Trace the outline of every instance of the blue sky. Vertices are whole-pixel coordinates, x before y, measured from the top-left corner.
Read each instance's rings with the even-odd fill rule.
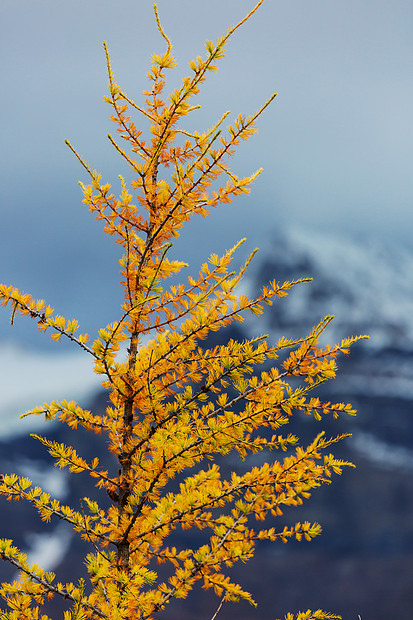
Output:
[[[413,6],[409,0],[347,0],[294,0],[284,1],[266,0],[256,15],[232,39],[217,74],[211,75],[200,96],[202,110],[193,113],[187,127],[207,128],[226,110],[231,109],[233,114],[254,112],[274,90],[279,95],[259,123],[260,134],[243,145],[233,163],[236,173],[247,174],[262,166],[264,170],[250,196],[214,213],[208,221],[192,222],[179,247],[182,258],[198,263],[212,251],[221,252],[243,236],[248,236],[248,248],[263,245],[268,236],[291,224],[334,233],[365,235],[409,246],[413,230],[411,168],[413,140],[412,118]],[[4,0],[2,8],[1,43],[3,97],[0,102],[2,146],[0,167],[2,176],[0,246],[0,280],[46,299],[68,318],[77,317],[86,332],[115,319],[119,298],[116,293],[118,251],[82,205],[77,179],[86,180],[81,168],[63,142],[67,137],[94,167],[115,184],[122,165],[105,136],[111,128],[109,106],[103,102],[107,81],[102,41],[107,40],[118,82],[136,102],[145,88],[150,53],[162,51],[165,45],[157,32],[151,1],[61,0]],[[215,39],[246,14],[254,3],[248,0],[182,0],[159,0],[158,7],[163,25],[172,40],[179,65],[169,76],[172,89],[187,72],[188,62],[202,52],[205,39]],[[0,341],[15,339],[39,348],[48,339],[38,333],[28,319],[21,319],[15,328],[9,329],[7,312],[0,313]]]

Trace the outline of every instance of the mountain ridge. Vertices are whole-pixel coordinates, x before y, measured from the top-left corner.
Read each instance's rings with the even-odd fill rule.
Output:
[[[368,332],[372,339],[355,344],[349,356],[340,358],[338,376],[316,393],[329,400],[351,402],[359,412],[356,418],[346,416],[337,420],[324,419],[319,423],[306,416],[296,415],[289,430],[297,433],[306,444],[322,429],[329,435],[351,432],[354,436],[337,445],[340,457],[357,463],[357,471],[346,471],[329,486],[318,489],[303,506],[286,514],[286,524],[298,520],[321,521],[324,533],[310,544],[262,545],[248,567],[234,566],[232,576],[252,592],[261,604],[256,611],[242,605],[225,606],[225,618],[243,620],[282,617],[287,610],[319,607],[340,613],[349,620],[360,616],[364,619],[387,620],[393,617],[403,620],[413,619],[413,422],[413,300],[409,283],[413,284],[413,256],[403,251],[389,255],[386,250],[342,239],[326,241],[325,235],[295,230],[276,238],[263,250],[243,285],[251,295],[272,278],[281,281],[313,276],[313,282],[295,287],[287,298],[280,299],[256,322],[251,320],[232,326],[224,334],[214,333],[202,346],[211,346],[224,337],[244,338],[267,330],[273,341],[282,335],[303,336],[326,314],[335,313],[335,319],[327,329],[326,340],[332,343],[355,333]],[[82,546],[75,537],[65,536],[55,526],[41,534],[43,527],[30,508],[19,502],[2,509],[3,522],[7,525],[7,535],[14,538],[34,556],[49,543],[49,559],[54,561],[56,569],[69,579],[81,562]],[[54,484],[68,503],[74,503],[87,492],[81,477],[52,479],[43,449],[33,439],[15,435],[0,439],[0,471],[18,469],[26,475],[35,474],[42,483]],[[73,442],[79,453],[86,458],[91,452],[105,463],[105,452],[98,440],[83,432],[73,433],[63,426],[51,425],[47,436],[58,441]],[[184,603],[177,602],[170,612],[185,620],[212,616],[217,606],[210,594],[197,591],[197,597]],[[90,401],[90,408],[97,413],[106,406],[105,394],[98,391]],[[5,566],[0,566],[0,577],[5,577]],[[221,461],[221,468],[234,465]],[[56,548],[60,535],[62,545]],[[114,466],[108,461],[104,467]]]

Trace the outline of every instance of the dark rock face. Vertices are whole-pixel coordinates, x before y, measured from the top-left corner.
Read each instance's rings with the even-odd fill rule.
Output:
[[[268,331],[274,340],[283,335],[302,336],[327,313],[336,313],[337,321],[325,339],[332,343],[354,333],[368,332],[373,340],[355,345],[351,355],[338,361],[340,370],[336,380],[317,392],[320,397],[339,402],[352,402],[359,416],[318,421],[297,414],[287,429],[297,434],[303,443],[310,442],[321,429],[328,434],[352,433],[353,437],[338,444],[335,454],[356,464],[357,470],[347,469],[329,485],[317,489],[305,504],[268,523],[278,527],[301,520],[318,521],[323,527],[323,534],[312,542],[280,544],[262,543],[250,563],[237,565],[228,571],[230,576],[251,591],[259,606],[255,609],[247,604],[225,604],[218,617],[243,620],[284,618],[285,612],[319,608],[339,613],[347,620],[357,620],[358,613],[363,620],[412,620],[413,611],[413,315],[408,312],[413,299],[408,299],[402,286],[397,287],[398,277],[392,265],[363,248],[347,246],[347,253],[353,257],[348,265],[339,244],[330,243],[330,255],[320,257],[317,244],[300,245],[295,238],[278,240],[260,263],[250,286],[253,291],[271,279],[282,280],[312,275],[316,282],[302,285],[296,300],[294,289],[286,300],[280,300],[267,314],[267,324],[247,324],[227,333],[227,337],[244,338],[247,334]],[[58,524],[42,525],[32,507],[20,501],[12,504],[1,502],[1,536],[12,538],[25,549],[33,549],[33,533],[48,533],[52,539]],[[39,475],[49,472],[49,460],[43,447],[31,438],[19,438],[0,445],[0,471],[24,470]],[[189,620],[212,618],[220,600],[198,587],[186,601],[172,601],[165,617]],[[82,432],[72,433],[65,427],[53,426],[48,437],[74,445],[83,457],[98,456],[109,469],[117,466],[105,453],[101,438]],[[72,535],[53,568],[61,580],[74,580],[83,574],[82,558],[87,544]],[[58,489],[65,503],[78,507],[78,498],[93,494],[84,475],[59,478]],[[231,457],[219,464],[225,472],[242,465]],[[104,395],[97,395],[91,407],[96,413],[105,407]],[[8,579],[15,572],[0,562],[0,579]],[[216,344],[223,336],[218,332],[205,346]],[[57,600],[50,609],[59,617],[61,608]],[[177,533],[177,541],[185,542],[183,535]]]

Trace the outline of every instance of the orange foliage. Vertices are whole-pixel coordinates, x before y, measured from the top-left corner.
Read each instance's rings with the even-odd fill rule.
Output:
[[[268,514],[279,516],[286,506],[296,506],[347,464],[334,458],[327,450],[342,437],[327,439],[321,432],[307,448],[297,447],[298,437],[278,434],[297,410],[316,416],[354,412],[348,404],[324,402],[309,396],[310,390],[336,375],[336,356],[359,338],[350,338],[333,347],[321,348],[316,344],[332,317],[326,317],[305,338],[268,343],[265,336],[209,348],[203,344],[209,333],[244,319],[245,313],[260,314],[299,282],[272,282],[254,299],[239,293],[237,288],[253,255],[238,272],[231,271],[232,258],[242,241],[221,256],[212,255],[195,278],[168,288],[163,282],[183,269],[185,263],[167,258],[169,251],[183,224],[196,214],[207,216],[210,209],[248,191],[259,172],[240,179],[228,168],[228,158],[239,144],[256,132],[255,123],[275,94],[252,116],[239,115],[224,133],[221,126],[229,113],[224,114],[207,133],[186,132],[179,123],[196,107],[190,104],[209,71],[214,71],[229,38],[260,6],[263,0],[240,22],[214,44],[207,40],[205,56],[190,63],[191,74],[168,97],[165,93],[165,72],[176,65],[170,40],[163,31],[155,6],[156,21],[167,46],[165,54],[153,55],[144,107],[135,104],[116,83],[105,43],[110,95],[105,100],[111,105],[118,135],[125,143],[126,151],[112,136],[108,138],[135,173],[129,191],[122,176],[119,197],[67,142],[92,179],[89,185],[82,185],[85,203],[125,252],[120,262],[124,300],[118,320],[99,330],[98,337],[89,345],[89,335],[79,333],[79,324],[55,314],[53,307],[1,284],[0,297],[3,305],[12,304],[12,322],[17,312],[35,318],[41,331],[51,330],[53,340],[66,336],[91,356],[96,373],[101,375],[111,403],[102,416],[83,409],[76,402],[47,403],[28,412],[101,434],[118,461],[118,472],[104,471],[96,457],[89,462],[69,446],[38,436],[60,468],[66,467],[73,473],[86,472],[112,502],[108,509],[85,497],[78,508],[64,505],[16,474],[1,477],[0,492],[9,499],[25,499],[36,507],[42,519],[62,518],[92,546],[85,559],[91,583],[58,583],[54,574],[28,564],[27,559],[9,540],[0,540],[0,557],[20,569],[21,578],[12,584],[2,584],[0,592],[10,611],[0,611],[1,618],[48,618],[40,612],[44,601],[58,594],[73,605],[64,618],[150,619],[174,598],[185,598],[198,580],[225,600],[254,599],[239,585],[231,582],[224,570],[235,562],[252,558],[256,540],[287,541],[292,538],[310,540],[322,531],[319,524],[297,523],[291,527],[262,529],[260,524]],[[265,449],[270,462],[224,480],[216,463],[205,465],[206,460],[236,451],[242,459]],[[170,547],[170,536],[177,527],[202,529],[199,548]],[[145,140],[130,116],[137,112],[150,121],[150,135]],[[170,492],[168,482],[197,464],[196,472],[182,476],[178,491]],[[165,581],[157,577],[156,564],[168,563],[171,576]],[[339,617],[319,611],[298,614],[299,619]],[[269,458],[274,450],[288,451],[284,459]],[[290,376],[304,381],[293,389],[288,381]],[[126,342],[126,362],[119,352]],[[278,367],[267,365],[282,357]],[[272,436],[260,433],[264,429],[272,429]],[[160,173],[170,170],[168,181]]]

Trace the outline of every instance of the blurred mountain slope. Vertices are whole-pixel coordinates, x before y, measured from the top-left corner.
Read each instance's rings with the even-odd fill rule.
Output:
[[[282,545],[261,544],[252,562],[232,568],[230,574],[252,592],[260,606],[256,609],[245,605],[225,605],[219,617],[242,620],[282,618],[287,611],[320,608],[338,612],[347,620],[356,620],[358,614],[365,620],[412,620],[413,614],[413,255],[402,249],[387,250],[364,242],[336,239],[294,231],[287,235],[278,237],[260,254],[245,286],[251,293],[273,278],[280,281],[312,275],[314,282],[296,287],[286,299],[279,300],[258,322],[250,321],[226,332],[225,337],[244,338],[247,334],[268,332],[274,341],[282,335],[302,336],[327,313],[336,315],[325,337],[331,344],[351,334],[368,333],[372,339],[355,345],[350,355],[339,360],[340,371],[336,380],[324,386],[318,394],[335,401],[350,401],[359,412],[358,416],[318,422],[306,416],[296,416],[288,430],[298,433],[304,444],[323,428],[329,436],[344,432],[354,434],[337,447],[336,454],[357,464],[357,470],[347,470],[330,485],[316,490],[308,502],[273,521],[277,527],[300,520],[320,521],[324,533],[313,542]],[[70,504],[77,505],[77,498],[91,493],[83,476],[52,475],[44,450],[33,440],[20,436],[0,443],[0,470],[31,472],[42,484],[51,485]],[[1,535],[13,538],[31,552],[42,549],[40,533],[45,531],[30,508],[21,502],[12,506],[3,502]],[[60,579],[72,579],[77,572],[83,543],[57,529],[60,524],[52,524],[43,543],[60,540],[60,548],[49,552]],[[174,601],[166,613],[181,620],[210,619],[219,603],[215,598],[200,589],[186,601]],[[64,427],[51,427],[49,437],[68,443],[73,440],[80,454],[98,456],[110,467],[115,466],[104,452],[100,440],[81,432],[74,434]],[[220,464],[224,472],[242,467],[238,459],[231,457]],[[96,413],[105,407],[105,395],[99,393],[90,404]],[[213,335],[205,347],[224,337],[219,333]],[[8,566],[0,565],[0,577],[6,577]],[[185,535],[177,533],[177,542],[185,543]]]

